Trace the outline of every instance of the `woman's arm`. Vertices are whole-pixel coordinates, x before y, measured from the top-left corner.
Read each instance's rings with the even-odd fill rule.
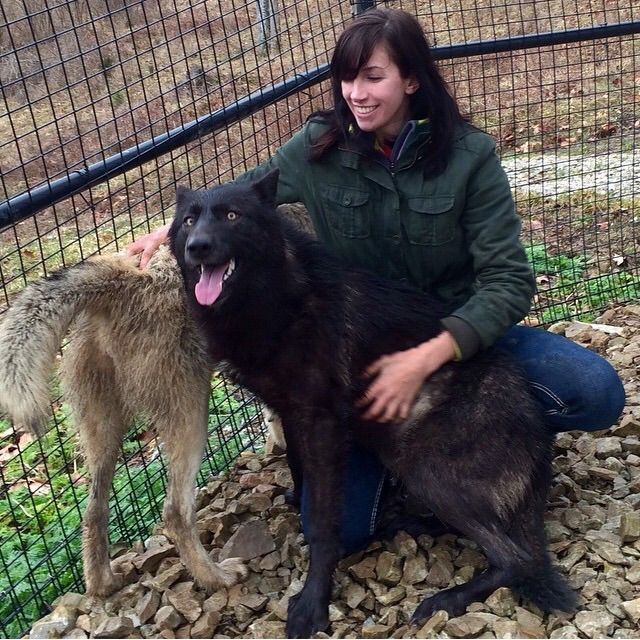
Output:
[[[127,246],[126,250],[127,254],[131,256],[141,254],[139,265],[140,269],[144,269],[151,258],[160,246],[166,242],[171,223],[167,223],[161,227],[149,233],[142,236]]]

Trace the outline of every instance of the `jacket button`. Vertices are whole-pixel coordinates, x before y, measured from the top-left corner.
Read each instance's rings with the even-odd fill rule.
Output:
[[[344,199],[344,204],[346,205],[350,205],[351,203],[351,198],[350,196],[346,196]]]

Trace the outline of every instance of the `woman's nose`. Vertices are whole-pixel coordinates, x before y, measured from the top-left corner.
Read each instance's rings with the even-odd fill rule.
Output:
[[[354,101],[363,101],[366,97],[366,91],[364,83],[356,78],[352,83],[351,94],[351,99]]]

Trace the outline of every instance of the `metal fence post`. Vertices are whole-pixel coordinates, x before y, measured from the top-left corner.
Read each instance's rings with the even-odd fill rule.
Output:
[[[376,4],[375,0],[351,0],[352,8],[352,14],[354,17],[358,15],[367,9],[375,6]]]
[[[279,37],[277,20],[276,16],[278,11],[278,0],[256,0],[256,13],[259,30],[258,43],[264,53],[268,53],[269,49],[275,45],[275,49],[279,51]]]

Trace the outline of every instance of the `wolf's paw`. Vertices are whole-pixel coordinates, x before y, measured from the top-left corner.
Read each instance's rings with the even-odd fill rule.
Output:
[[[241,558],[229,558],[220,562],[218,565],[223,574],[224,587],[230,587],[245,579],[248,574],[248,569]]]
[[[452,593],[445,590],[437,593],[425,599],[416,609],[411,619],[411,624],[418,624],[423,622],[432,616],[436,611],[443,610],[447,612],[450,617],[457,617],[464,614],[466,610],[466,597],[463,603],[458,596],[459,594]]]
[[[311,638],[316,632],[323,631],[327,628],[329,623],[327,603],[322,602],[320,598],[312,597],[313,593],[310,591],[305,594],[305,590],[289,599],[288,612],[286,627],[286,632],[287,638]]]
[[[198,585],[204,589],[207,593],[212,593],[221,588],[234,586],[248,575],[248,571],[240,558],[231,558],[218,563],[209,560],[205,563],[200,564],[196,566],[188,566],[189,571],[196,581]]]

